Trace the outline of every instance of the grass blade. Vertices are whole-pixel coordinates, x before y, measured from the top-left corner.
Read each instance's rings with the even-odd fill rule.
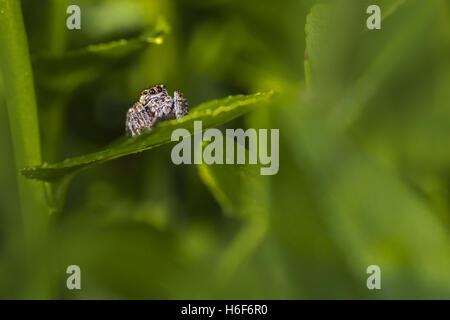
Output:
[[[41,160],[40,140],[37,111],[32,72],[25,29],[23,24],[20,1],[12,0],[0,0],[0,41],[1,45],[0,56],[0,66],[4,84],[5,98],[8,110],[16,164],[17,168],[39,164]],[[18,182],[20,202],[24,231],[28,272],[25,283],[29,285],[27,297],[36,297],[45,298],[49,292],[45,266],[42,265],[42,245],[44,245],[47,234],[48,212],[44,202],[44,190],[42,182],[30,181],[19,175]]]

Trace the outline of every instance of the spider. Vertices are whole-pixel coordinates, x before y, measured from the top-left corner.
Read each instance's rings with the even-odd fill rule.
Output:
[[[127,135],[130,136],[135,136],[140,134],[145,130],[150,130],[159,122],[174,119],[179,119],[189,114],[189,109],[187,100],[183,97],[182,93],[175,91],[173,98],[169,96],[164,85],[160,84],[149,88],[142,91],[139,101],[134,104],[133,107],[128,110],[125,123]]]

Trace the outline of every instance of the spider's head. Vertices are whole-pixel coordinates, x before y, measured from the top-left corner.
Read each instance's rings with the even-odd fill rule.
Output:
[[[158,85],[145,89],[141,92],[140,101],[143,105],[147,104],[149,100],[153,97],[161,96],[163,95],[167,95],[167,92],[164,85],[160,84],[162,85]]]

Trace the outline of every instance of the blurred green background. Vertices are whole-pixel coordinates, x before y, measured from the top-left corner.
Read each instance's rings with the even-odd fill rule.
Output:
[[[450,1],[441,0],[342,0],[338,1],[262,0],[174,0],[156,1],[22,0],[21,4],[33,71],[39,117],[42,160],[51,163],[102,149],[123,134],[125,115],[143,88],[163,82],[170,91],[181,90],[192,105],[233,94],[275,91],[269,102],[220,128],[280,128],[280,171],[275,177],[252,174],[252,168],[185,165],[174,166],[169,158],[172,144],[105,163],[73,177],[62,212],[52,215],[44,244],[36,249],[31,263],[25,244],[20,200],[11,134],[7,107],[8,91],[0,88],[0,298],[125,299],[297,299],[344,298],[359,299],[450,298]],[[152,34],[157,40],[99,53],[73,54],[91,45]],[[66,268],[73,263],[81,267],[82,290],[66,289]],[[381,5],[382,30],[368,31],[366,8],[371,4]],[[81,30],[66,29],[66,7],[72,3],[81,7]],[[373,264],[381,266],[381,290],[366,289],[366,267]],[[12,80],[3,76],[3,84]]]

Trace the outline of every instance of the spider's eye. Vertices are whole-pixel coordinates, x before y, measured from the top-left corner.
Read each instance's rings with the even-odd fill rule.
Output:
[[[145,89],[142,93],[142,95],[147,95],[148,93],[147,89],[146,91]]]
[[[161,88],[165,89],[165,85],[161,85]]]
[[[162,92],[162,88],[161,87],[157,87],[157,90],[159,93]]]
[[[151,93],[152,95],[156,93],[154,89],[151,89],[150,91],[150,95]]]

